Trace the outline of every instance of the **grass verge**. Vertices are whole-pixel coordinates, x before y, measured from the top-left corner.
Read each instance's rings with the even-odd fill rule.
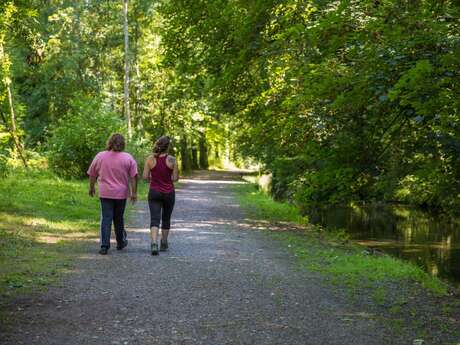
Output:
[[[430,275],[411,263],[400,260],[387,255],[370,255],[363,247],[351,243],[343,231],[327,231],[321,227],[309,224],[307,219],[301,216],[297,208],[289,204],[276,202],[259,190],[253,184],[235,185],[238,201],[249,217],[256,226],[274,230],[267,233],[273,238],[277,240],[295,256],[300,270],[306,269],[311,272],[318,272],[325,281],[336,287],[337,294],[350,298],[349,303],[362,312],[356,314],[379,320],[387,326],[396,337],[415,337],[438,343],[457,344],[460,339],[460,302],[448,285],[437,278]]]
[[[262,192],[257,190],[253,184],[242,184],[236,186],[238,193],[238,200],[240,204],[249,214],[253,219],[261,219],[278,222],[290,222],[302,225],[308,225],[308,218],[301,215],[296,207],[287,203],[276,202],[272,199]]]
[[[57,279],[61,273],[70,270],[72,259],[88,250],[83,248],[89,241],[95,242],[94,248],[97,249],[97,239],[99,235],[99,199],[88,197],[88,180],[64,180],[47,171],[32,170],[27,172],[16,170],[14,174],[0,180],[0,257],[0,297],[8,298],[18,293],[24,293],[42,289]],[[147,198],[148,184],[139,180],[139,197],[142,201]],[[131,207],[127,206],[127,215]]]
[[[369,285],[373,282],[387,280],[392,281],[411,280],[418,283],[429,291],[437,295],[444,295],[447,291],[447,285],[435,277],[431,276],[415,265],[386,255],[378,256],[371,255],[361,247],[350,243],[346,234],[341,231],[328,231],[318,226],[309,224],[307,218],[302,216],[295,206],[285,203],[275,202],[265,194],[257,190],[253,184],[237,185],[239,203],[253,219],[261,219],[276,222],[289,222],[302,225],[305,231],[299,232],[273,232],[272,236],[284,242],[291,252],[295,254],[302,265],[310,269],[330,274],[333,281],[339,279],[344,283],[352,287],[361,284]]]
[[[8,298],[16,294],[39,290],[44,288],[56,280],[64,272],[70,270],[72,259],[88,250],[83,248],[89,241],[95,241],[94,248],[98,249],[96,242],[99,235],[99,199],[88,197],[88,182],[84,180],[63,180],[46,171],[31,171],[26,173],[20,170],[4,179],[0,179],[0,235],[0,296]],[[145,200],[148,188],[146,183],[139,181],[139,198]]]
[[[97,198],[89,198],[87,194],[87,181],[68,181],[60,179],[47,172],[18,172],[0,181],[0,192],[2,196],[0,200],[0,295],[8,297],[20,292],[27,292],[44,287],[56,279],[61,272],[69,269],[72,258],[81,251],[81,244],[97,237],[99,207]]]

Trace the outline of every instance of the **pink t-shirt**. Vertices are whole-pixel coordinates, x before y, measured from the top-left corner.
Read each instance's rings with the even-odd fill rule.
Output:
[[[106,151],[102,151],[97,154],[93,160],[87,172],[89,176],[97,177],[99,186],[99,197],[103,198],[118,199],[127,199],[129,195],[129,177],[133,177],[137,175],[137,164],[133,157],[128,153],[124,152]]]

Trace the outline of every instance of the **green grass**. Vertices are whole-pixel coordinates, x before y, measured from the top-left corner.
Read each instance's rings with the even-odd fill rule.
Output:
[[[88,197],[88,180],[67,180],[61,179],[49,172],[35,170],[28,172],[17,170],[6,178],[0,180],[0,257],[0,296],[11,296],[15,294],[39,290],[56,281],[62,273],[72,270],[72,259],[88,251],[84,247],[92,240],[96,251],[99,233],[99,201],[97,197],[92,198]],[[138,186],[138,200],[146,200],[148,191],[148,183],[140,180]]]
[[[250,184],[243,184],[236,187],[239,194],[239,201],[242,207],[246,209],[250,216],[257,219],[261,219],[273,221],[285,221],[300,224],[308,224],[308,219],[300,214],[298,210],[295,206],[285,203],[276,202],[263,193],[255,189],[254,185]]]
[[[97,198],[90,198],[87,194],[87,181],[68,181],[60,179],[47,172],[25,172],[17,171],[8,177],[0,180],[0,192],[2,196],[0,200],[0,294],[4,296],[10,296],[20,292],[32,291],[46,286],[57,279],[62,272],[69,270],[72,259],[81,252],[82,244],[98,236],[99,207]]]
[[[301,215],[295,206],[274,201],[265,194],[259,191],[251,184],[236,186],[238,193],[239,202],[251,218],[262,220],[290,222],[303,225],[304,231],[300,232],[270,232],[271,236],[282,242],[298,259],[300,266],[326,274],[331,280],[353,288],[379,286],[383,282],[400,282],[411,281],[421,285],[426,289],[438,295],[446,294],[447,286],[442,281],[429,275],[420,268],[412,264],[386,255],[380,256],[367,255],[361,246],[350,244],[346,236],[342,231],[336,232],[327,231],[320,227],[309,224],[306,218]],[[381,304],[385,299],[385,292],[378,287],[373,295],[376,303]]]
[[[251,222],[271,230],[265,234],[277,241],[296,257],[297,269],[316,272],[323,283],[327,284],[342,298],[347,298],[351,309],[355,308],[373,317],[377,321],[390,330],[389,335],[408,336],[415,334],[429,342],[433,340],[439,341],[440,337],[447,339],[456,339],[460,337],[458,322],[458,309],[457,299],[447,292],[449,287],[437,278],[431,276],[415,265],[386,255],[368,255],[363,247],[351,243],[344,231],[328,231],[321,227],[310,224],[306,220],[293,205],[273,201],[269,196],[257,190],[254,184],[234,186],[240,203],[245,210]]]

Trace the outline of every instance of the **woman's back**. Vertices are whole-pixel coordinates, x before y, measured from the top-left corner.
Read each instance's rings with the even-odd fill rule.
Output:
[[[169,155],[160,156],[155,157],[156,162],[154,167],[152,168],[150,173],[151,179],[150,184],[150,188],[156,191],[163,193],[169,193],[174,191],[174,187],[172,179],[172,175],[173,169],[168,166],[166,161]]]

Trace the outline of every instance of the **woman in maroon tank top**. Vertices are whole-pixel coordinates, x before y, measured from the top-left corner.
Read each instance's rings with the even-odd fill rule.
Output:
[[[160,251],[164,251],[168,249],[168,238],[170,227],[170,220],[174,205],[175,199],[174,182],[178,181],[178,166],[175,157],[168,155],[170,143],[170,138],[166,136],[161,136],[155,143],[153,150],[153,154],[147,158],[144,168],[143,178],[151,182],[148,197],[150,213],[151,245],[151,251],[152,255],[158,255],[159,251],[157,239],[161,221],[161,238]]]

